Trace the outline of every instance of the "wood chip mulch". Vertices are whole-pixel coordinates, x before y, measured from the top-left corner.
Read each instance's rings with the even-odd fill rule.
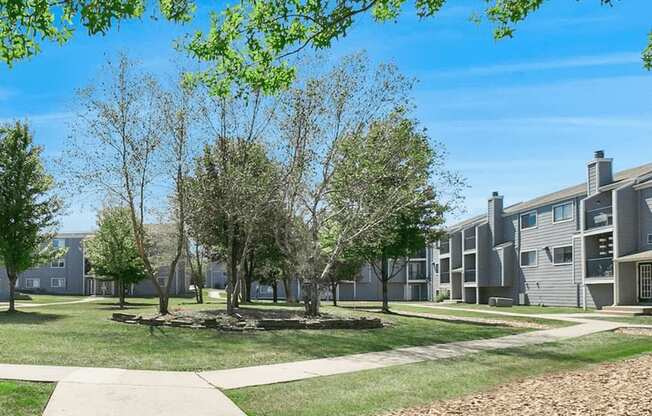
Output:
[[[440,416],[444,415],[485,416],[532,416],[536,415],[555,416],[581,415],[586,416],[652,416],[652,355],[646,355],[638,358],[596,366],[589,369],[537,377],[502,386],[489,392],[457,399],[438,402],[428,406],[401,410],[386,414],[386,416]]]

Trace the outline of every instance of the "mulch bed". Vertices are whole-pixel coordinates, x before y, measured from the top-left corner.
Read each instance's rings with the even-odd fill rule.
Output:
[[[401,410],[386,414],[386,416],[440,416],[444,415],[485,416],[491,415],[510,416],[532,416],[536,415],[555,416],[605,416],[652,416],[652,354],[640,357],[615,363],[603,364],[587,369],[533,378],[502,386],[489,392],[452,400],[437,402],[429,406]]]

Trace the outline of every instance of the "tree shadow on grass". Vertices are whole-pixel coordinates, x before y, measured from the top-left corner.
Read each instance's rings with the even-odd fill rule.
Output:
[[[44,324],[65,318],[65,315],[49,313],[35,312],[30,312],[18,311],[11,313],[4,311],[0,311],[0,325],[4,324],[33,325]]]
[[[144,307],[157,307],[158,305],[154,303],[126,303],[124,308],[121,309],[118,303],[104,302],[106,303],[96,303],[99,307],[95,309],[99,310],[116,311],[116,312],[123,311],[127,311],[133,309],[140,309]]]

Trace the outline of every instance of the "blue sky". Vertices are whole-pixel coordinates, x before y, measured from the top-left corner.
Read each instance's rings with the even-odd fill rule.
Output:
[[[631,0],[615,3],[614,7],[601,7],[598,0],[578,2],[567,0],[550,0],[518,28],[514,39],[497,42],[492,39],[490,25],[470,23],[469,17],[486,3],[479,0],[451,0],[437,17],[422,22],[408,14],[395,23],[376,24],[365,18],[357,23],[347,38],[335,43],[332,52],[335,57],[363,49],[377,62],[394,62],[404,73],[420,80],[415,93],[418,117],[434,138],[444,143],[449,151],[450,166],[467,178],[469,188],[465,191],[467,215],[481,213],[492,190],[500,191],[510,204],[583,181],[585,164],[595,149],[605,149],[618,170],[652,161],[652,74],[641,68],[640,55],[651,27],[652,3],[648,0]],[[146,19],[142,22],[124,23],[104,37],[89,38],[80,32],[67,46],[45,45],[41,55],[10,68],[0,67],[0,120],[30,119],[38,142],[45,146],[47,157],[58,155],[68,132],[67,124],[75,111],[74,93],[93,79],[107,55],[123,50],[138,58],[153,72],[164,73],[171,69],[172,42],[192,28]],[[94,227],[94,213],[88,204],[79,204],[73,201],[72,209],[63,222],[63,231],[77,231]],[[205,27],[207,6],[201,6],[194,27]]]

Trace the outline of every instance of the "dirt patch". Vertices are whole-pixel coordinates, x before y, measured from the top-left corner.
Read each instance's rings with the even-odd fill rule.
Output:
[[[234,316],[227,315],[225,311],[200,311],[178,310],[171,314],[163,316],[146,316],[118,313],[112,314],[112,320],[120,323],[153,326],[163,326],[199,329],[215,329],[225,331],[251,331],[297,329],[321,330],[336,329],[376,329],[384,326],[380,319],[363,317],[357,318],[345,318],[324,314],[317,318],[307,318],[301,312],[292,310],[280,310],[252,309],[248,308],[239,310]]]
[[[583,415],[590,416],[652,416],[652,404],[650,395],[652,391],[652,355],[647,355],[642,357],[614,363],[600,365],[588,369],[534,378],[503,386],[489,392],[453,400],[437,402],[429,406],[402,410],[386,414],[386,416],[440,416],[444,415],[485,416],[489,415],[512,416],[532,416],[536,415],[557,416]]]

